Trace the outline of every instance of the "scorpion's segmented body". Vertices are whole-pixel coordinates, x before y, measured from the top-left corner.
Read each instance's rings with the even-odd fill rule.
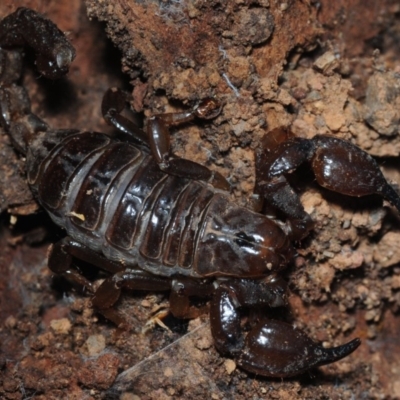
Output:
[[[262,250],[274,269],[284,265],[291,249],[288,239],[281,229],[265,216],[237,206],[228,200],[224,194],[205,183],[168,174],[162,171],[149,153],[133,145],[117,141],[101,133],[91,132],[50,132],[38,137],[29,149],[27,159],[28,181],[39,201],[58,225],[64,227],[70,236],[93,250],[101,252],[109,259],[122,262],[128,266],[138,265],[145,270],[165,276],[180,275],[195,277],[203,277],[211,275],[231,275],[239,271],[232,268],[233,257],[243,262],[234,261],[239,266],[245,267],[251,254],[255,253],[253,265],[260,262],[260,276],[265,268],[264,260],[255,256]],[[274,243],[261,243],[260,228],[267,234],[263,237],[274,237]],[[260,237],[249,237],[252,231]],[[257,244],[262,246],[261,250],[254,249]],[[213,257],[217,249],[218,258]],[[230,254],[233,248],[236,254]],[[255,275],[254,268],[250,274]]]
[[[68,236],[51,247],[48,263],[50,270],[91,290],[93,306],[108,319],[121,326],[125,321],[113,308],[123,289],[170,291],[170,311],[177,317],[192,318],[200,311],[189,302],[192,297],[210,299],[210,325],[215,344],[219,351],[232,357],[245,370],[265,376],[284,377],[299,374],[313,367],[334,362],[353,352],[361,344],[358,338],[338,347],[326,348],[314,342],[302,331],[283,321],[268,318],[265,311],[273,307],[287,306],[287,285],[277,274],[295,254],[290,242],[306,236],[314,225],[285,177],[305,161],[310,163],[318,183],[331,190],[353,196],[380,194],[400,211],[400,197],[383,176],[376,162],[361,149],[336,137],[320,135],[311,139],[297,138],[285,129],[274,130],[264,137],[256,154],[256,190],[260,198],[285,217],[285,224],[230,202],[222,190],[229,186],[222,176],[197,163],[175,157],[170,151],[169,128],[198,118],[209,119],[217,116],[221,108],[217,100],[209,98],[187,111],[156,115],[148,119],[145,132],[121,114],[129,98],[119,89],[109,89],[103,99],[102,110],[105,120],[118,129],[121,140],[100,133],[71,130],[53,130],[31,111],[28,94],[19,83],[24,47],[31,47],[35,53],[37,67],[43,76],[54,79],[66,74],[75,54],[73,47],[53,23],[32,10],[22,8],[0,21],[0,124],[20,153],[25,154],[28,181],[38,200],[55,222],[66,230]],[[97,289],[76,266],[74,259],[86,261],[101,269],[107,276]],[[255,309],[258,318],[251,319],[249,332],[245,335],[242,328],[242,308]]]

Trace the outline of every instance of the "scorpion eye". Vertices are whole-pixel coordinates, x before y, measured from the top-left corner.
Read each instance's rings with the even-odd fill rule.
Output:
[[[236,236],[234,240],[236,244],[240,246],[241,247],[247,247],[254,248],[254,247],[256,243],[255,239],[253,236],[249,235],[242,231],[238,232],[237,232],[235,236]]]

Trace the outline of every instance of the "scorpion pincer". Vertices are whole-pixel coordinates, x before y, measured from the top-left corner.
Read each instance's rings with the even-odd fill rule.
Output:
[[[299,374],[313,367],[335,362],[353,352],[361,344],[358,338],[335,348],[325,348],[311,340],[304,332],[281,320],[269,319],[263,314],[246,335],[241,327],[242,309],[267,309],[287,306],[287,285],[278,274],[296,254],[291,242],[303,238],[312,228],[312,221],[284,176],[309,160],[319,185],[352,197],[378,193],[400,211],[400,198],[383,176],[376,162],[361,149],[337,137],[319,135],[310,140],[295,137],[281,128],[266,135],[256,155],[256,191],[267,202],[279,210],[286,218],[286,224],[278,223],[264,215],[236,205],[228,199],[225,190],[230,187],[222,176],[197,163],[174,156],[170,151],[169,128],[198,118],[209,119],[218,115],[221,107],[216,99],[207,98],[188,111],[155,115],[149,119],[145,131],[120,114],[129,101],[129,96],[117,89],[108,89],[101,104],[105,120],[119,130],[121,136],[118,140],[101,133],[52,129],[31,111],[29,96],[20,83],[24,47],[31,47],[35,53],[37,68],[44,77],[54,79],[64,76],[76,53],[64,35],[52,22],[33,10],[21,8],[3,19],[0,24],[0,122],[18,152],[26,157],[27,179],[34,195],[56,224],[65,229],[67,236],[50,249],[48,264],[52,271],[84,286],[93,293],[92,304],[96,310],[119,326],[125,322],[113,308],[123,289],[161,291],[170,291],[170,310],[176,317],[193,318],[201,312],[189,300],[194,297],[210,298],[210,316],[212,335],[218,350],[223,354],[234,358],[239,366],[247,371],[270,377],[286,377]],[[96,290],[90,281],[74,267],[73,259],[84,260],[106,272],[108,276]]]

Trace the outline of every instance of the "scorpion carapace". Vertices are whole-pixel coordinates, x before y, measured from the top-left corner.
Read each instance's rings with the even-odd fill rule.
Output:
[[[279,224],[263,215],[231,203],[223,190],[229,186],[222,176],[197,163],[175,157],[170,151],[169,128],[197,118],[213,118],[221,111],[216,99],[205,99],[189,111],[156,115],[149,119],[145,132],[120,114],[130,97],[118,89],[107,90],[102,103],[103,118],[121,132],[123,139],[118,140],[101,133],[70,130],[54,130],[31,112],[28,94],[19,84],[23,46],[32,46],[44,77],[56,78],[65,73],[74,55],[73,48],[53,23],[34,11],[20,8],[0,23],[1,68],[0,75],[0,98],[1,124],[19,151],[27,155],[26,165],[28,181],[39,202],[55,222],[66,230],[68,236],[51,247],[48,264],[52,271],[84,286],[93,293],[92,304],[104,316],[119,325],[125,322],[113,308],[123,289],[169,291],[171,311],[177,317],[194,318],[200,311],[189,302],[192,297],[210,298],[210,322],[215,344],[220,352],[234,358],[244,370],[271,377],[286,377],[301,373],[315,366],[331,363],[353,352],[361,344],[358,338],[336,348],[325,348],[314,342],[302,331],[283,321],[260,317],[246,336],[241,326],[242,308],[268,309],[287,306],[287,286],[277,273],[296,255],[290,241],[303,238],[312,227],[311,219],[286,181],[285,175],[306,160],[310,161],[320,184],[330,189],[353,196],[379,193],[400,210],[400,198],[384,178],[374,160],[364,152],[348,142],[329,136],[319,136],[310,140],[295,138],[282,129],[266,136],[257,154],[257,192],[287,217],[286,224]],[[86,261],[110,274],[97,289],[74,267],[73,258]]]

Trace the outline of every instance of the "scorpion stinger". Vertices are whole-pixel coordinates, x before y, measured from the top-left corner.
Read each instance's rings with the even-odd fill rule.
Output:
[[[68,71],[71,63],[75,57],[75,50],[63,33],[58,29],[56,25],[49,20],[33,10],[26,8],[19,8],[17,11],[7,16],[1,21],[0,34],[0,44],[1,48],[14,50],[17,48],[29,47],[34,50],[36,58],[36,65],[39,72],[49,79],[58,79],[65,75]],[[42,34],[39,39],[38,34]]]
[[[36,65],[40,73],[48,79],[58,79],[65,75],[68,71],[71,63],[75,57],[75,50],[63,33],[58,29],[56,25],[40,14],[28,8],[20,8],[16,11],[4,18],[0,24],[0,83],[1,87],[0,96],[0,121],[2,126],[8,133],[14,145],[22,154],[26,154],[31,142],[37,137],[38,133],[49,130],[48,125],[37,116],[31,112],[30,100],[26,91],[23,87],[14,85],[21,77],[22,70],[23,48],[28,46],[34,50],[36,57]],[[37,38],[39,33],[44,33],[44,37]],[[73,131],[68,129],[68,133]]]

